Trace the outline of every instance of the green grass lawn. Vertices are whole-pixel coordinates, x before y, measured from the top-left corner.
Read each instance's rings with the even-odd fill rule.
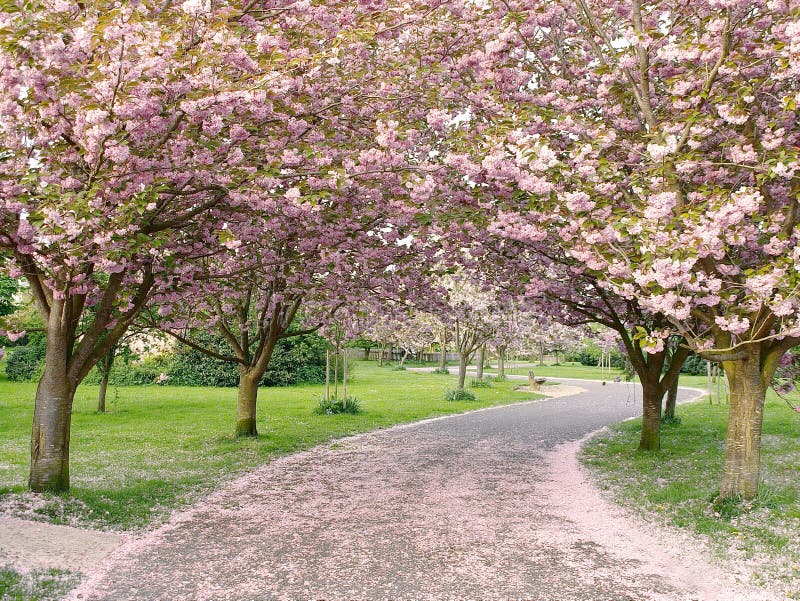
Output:
[[[30,518],[102,529],[132,530],[164,520],[170,509],[188,504],[220,483],[281,455],[295,452],[338,437],[417,420],[534,398],[530,393],[514,392],[515,382],[497,382],[490,388],[474,389],[478,401],[445,402],[444,390],[455,387],[456,375],[422,374],[377,367],[377,363],[360,361],[355,364],[347,394],[360,398],[364,412],[357,415],[315,415],[311,411],[323,393],[322,385],[261,389],[259,396],[258,427],[260,435],[257,439],[236,439],[233,435],[235,423],[236,389],[157,386],[110,388],[106,415],[95,412],[97,386],[82,386],[77,393],[73,413],[71,445],[71,491],[62,495],[35,495],[25,492],[29,457],[29,442],[35,384],[10,383],[0,375],[0,510]]]
[[[60,570],[33,570],[25,574],[21,574],[12,569],[0,567],[0,601],[57,601],[62,598],[79,583],[80,577],[77,573]]]
[[[552,377],[603,380],[612,380],[623,373],[618,369],[605,370],[596,367],[584,366],[578,363],[566,363],[556,364],[546,363],[542,365],[536,362],[524,362],[519,361],[506,365],[505,370],[506,375],[523,375],[527,376],[529,371],[534,371],[536,377]],[[484,370],[486,374],[496,374],[496,361],[492,361],[491,367]]]
[[[724,457],[724,444],[728,406],[724,403],[710,405],[707,399],[678,407],[679,424],[664,426],[661,452],[643,453],[634,450],[638,441],[640,420],[624,422],[611,428],[593,439],[583,449],[582,460],[592,468],[597,485],[608,490],[616,501],[628,507],[638,508],[647,517],[706,536],[722,556],[756,566],[756,578],[761,584],[778,583],[793,598],[800,598],[800,438],[800,415],[792,411],[771,392],[765,409],[762,450],[762,483],[759,497],[752,503],[731,502],[716,506],[711,503],[718,493]],[[684,378],[685,383],[705,388],[705,377]]]

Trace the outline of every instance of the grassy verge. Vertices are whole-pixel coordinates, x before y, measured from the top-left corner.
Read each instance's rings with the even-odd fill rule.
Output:
[[[24,575],[20,574],[12,569],[0,567],[0,601],[56,601],[60,599],[68,592],[77,585],[80,575],[76,573],[59,570],[34,570]]]
[[[258,425],[260,436],[256,439],[234,439],[236,389],[149,386],[109,389],[108,412],[102,415],[95,411],[97,387],[80,387],[74,405],[71,450],[72,489],[65,495],[35,495],[25,492],[29,452],[29,442],[35,385],[10,383],[0,378],[0,511],[21,517],[102,529],[132,530],[160,522],[175,507],[184,506],[221,483],[278,456],[302,450],[331,439],[402,423],[533,398],[530,393],[514,392],[514,382],[504,382],[476,391],[477,401],[445,402],[444,391],[455,386],[456,376],[425,374],[379,368],[375,362],[357,362],[347,392],[361,400],[362,414],[315,415],[312,411],[324,391],[322,385],[261,389],[259,397]]]
[[[679,407],[680,424],[664,426],[660,453],[642,453],[634,451],[638,440],[640,424],[638,420],[626,422],[613,427],[594,438],[583,448],[582,461],[590,466],[600,487],[608,490],[614,499],[625,506],[638,508],[646,517],[704,536],[721,556],[751,567],[757,584],[777,584],[792,598],[800,598],[800,503],[800,417],[789,409],[772,393],[765,408],[762,453],[762,485],[759,497],[753,502],[731,502],[715,507],[711,502],[718,493],[724,457],[724,441],[727,419],[726,403],[710,405],[706,400]]]
[[[576,363],[549,364],[541,365],[537,363],[528,363],[518,365],[512,364],[506,366],[505,371],[506,375],[523,375],[527,376],[529,371],[533,370],[537,377],[551,377],[584,379],[603,380],[611,380],[622,374],[621,370],[615,369],[607,370],[594,367],[586,366]],[[485,369],[485,373],[493,375],[496,374],[495,363],[492,363],[492,368]]]

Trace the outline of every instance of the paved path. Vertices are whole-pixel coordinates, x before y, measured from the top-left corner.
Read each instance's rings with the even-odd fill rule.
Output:
[[[753,596],[736,597],[723,576],[699,556],[672,540],[656,539],[605,503],[587,483],[573,461],[578,439],[599,427],[638,414],[641,397],[632,384],[572,381],[588,391],[574,396],[479,411],[354,437],[277,460],[213,494],[208,499],[141,540],[126,544],[72,596],[79,600],[226,600],[249,601],[272,599],[512,599],[625,601],[651,599],[761,599]],[[680,390],[682,400],[697,395],[696,391]]]

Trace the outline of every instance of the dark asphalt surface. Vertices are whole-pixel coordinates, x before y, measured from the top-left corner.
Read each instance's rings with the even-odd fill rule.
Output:
[[[473,412],[353,437],[275,461],[219,491],[156,532],[125,546],[72,597],[111,601],[144,600],[387,599],[509,599],[626,601],[652,599],[693,599],[690,592],[631,558],[606,548],[554,506],[569,507],[569,492],[549,486],[547,452],[566,442],[576,440],[599,428],[641,413],[641,389],[631,384],[562,380],[587,390],[577,395]],[[698,396],[696,391],[681,389],[679,401]]]

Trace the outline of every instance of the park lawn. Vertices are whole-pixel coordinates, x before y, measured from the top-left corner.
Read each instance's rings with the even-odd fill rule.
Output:
[[[777,584],[791,599],[800,597],[800,417],[771,391],[764,412],[761,473],[762,483],[758,498],[751,502],[726,502],[717,506],[711,503],[718,493],[724,458],[724,443],[728,408],[725,402],[709,405],[708,398],[678,407],[679,424],[664,424],[661,452],[653,453],[635,451],[639,436],[640,420],[633,420],[611,427],[589,441],[583,448],[581,459],[590,469],[598,486],[604,489],[621,505],[637,508],[645,517],[702,535],[721,556],[755,568],[753,576],[758,584]],[[683,378],[696,385],[704,388],[705,377]]]
[[[11,383],[0,375],[0,511],[26,518],[100,529],[133,530],[160,523],[174,508],[186,506],[221,483],[279,456],[306,449],[332,439],[412,421],[535,398],[529,393],[514,392],[515,382],[497,382],[490,388],[474,389],[477,401],[445,402],[444,390],[455,387],[456,376],[398,371],[369,362],[356,361],[347,393],[360,399],[364,413],[356,415],[316,415],[311,411],[324,392],[321,385],[261,389],[259,396],[258,439],[238,439],[233,436],[237,390],[232,388],[150,386],[110,388],[105,415],[95,412],[97,386],[81,386],[77,392],[73,413],[71,445],[71,490],[64,495],[25,493],[29,456],[29,444],[35,383]]]
[[[536,377],[550,377],[601,380],[612,380],[618,376],[622,377],[622,371],[618,369],[605,370],[597,367],[585,366],[578,363],[545,364],[517,362],[506,366],[505,371],[506,375],[528,375],[529,371],[533,371]],[[485,373],[492,375],[496,374],[496,360],[491,363],[492,367],[485,369]]]
[[[57,601],[61,599],[80,582],[80,573],[52,569],[48,570],[32,570],[26,574],[21,574],[12,569],[0,565],[0,601]]]

